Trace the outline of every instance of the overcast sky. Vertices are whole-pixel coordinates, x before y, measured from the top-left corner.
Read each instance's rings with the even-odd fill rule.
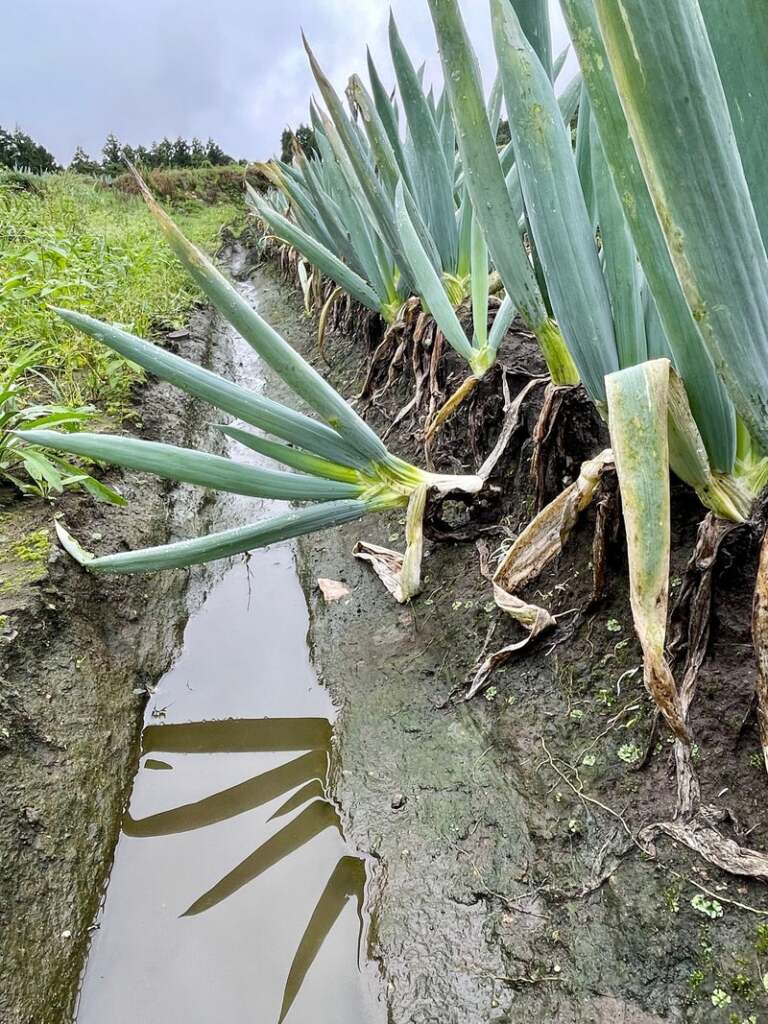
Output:
[[[365,72],[365,44],[369,43],[381,70],[388,69],[387,21],[389,6],[384,0],[174,0],[27,0],[7,5],[3,18],[3,58],[0,64],[0,125],[11,128],[18,124],[67,164],[78,144],[96,158],[109,131],[130,145],[147,144],[163,136],[214,137],[234,158],[263,159],[279,151],[279,137],[285,125],[306,121],[313,83],[299,39],[303,27],[323,67],[340,90],[353,71]],[[393,0],[392,6],[414,62],[425,60],[434,75],[439,63],[426,0]],[[494,72],[487,0],[461,0],[461,6],[489,84]],[[567,41],[557,0],[551,0],[555,29],[554,49],[557,53]]]

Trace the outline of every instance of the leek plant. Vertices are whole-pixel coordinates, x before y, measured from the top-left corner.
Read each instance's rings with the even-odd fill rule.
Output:
[[[704,505],[727,518],[739,521],[747,516],[754,492],[736,463],[736,420],[730,400],[703,343],[700,330],[681,290],[652,205],[636,231],[637,209],[648,192],[641,177],[620,192],[602,130],[606,98],[592,86],[596,77],[610,78],[604,56],[584,60],[584,38],[571,21],[584,76],[584,93],[575,153],[548,71],[526,38],[511,0],[490,0],[494,39],[509,120],[526,226],[541,265],[547,291],[562,337],[587,391],[602,414],[606,415],[605,376],[652,358],[669,358],[685,389],[673,388],[670,458],[674,472],[696,489]],[[429,0],[446,75],[450,66],[459,69],[450,86],[454,113],[465,149],[465,173],[475,181],[475,210],[490,240],[494,232],[497,246],[504,244],[497,224],[517,218],[514,204],[505,195],[495,157],[489,152],[490,128],[477,99],[482,95],[476,61],[455,0]],[[500,258],[490,246],[509,295],[513,294],[519,254],[513,242],[516,258]],[[564,0],[565,10],[587,10],[594,0]],[[609,141],[620,143],[621,132],[614,126]],[[533,268],[526,256],[525,273]],[[483,205],[482,194],[493,197]]]
[[[766,143],[760,127],[768,91],[765,48],[768,43],[768,20],[762,5],[743,0],[725,6],[712,0],[622,0],[621,5],[601,0],[561,0],[579,53],[607,167],[625,212],[625,220],[654,300],[655,318],[685,383],[709,463],[724,472],[712,475],[715,513],[728,518],[727,499],[731,498],[734,512],[749,510],[750,498],[765,485],[768,445],[768,292]],[[655,581],[655,598],[664,607],[667,580],[654,571],[654,551],[670,526],[662,495],[645,480],[646,520],[635,516],[639,491],[631,463],[619,471],[634,580]],[[697,811],[701,795],[691,763],[685,717],[695,688],[695,670],[683,680],[673,713],[659,704],[677,734],[678,814],[687,819]],[[764,750],[768,717],[764,617],[765,559],[761,557],[753,622],[759,670],[758,713]],[[684,467],[707,467],[701,449],[684,442]],[[680,473],[673,457],[679,420],[670,415],[669,454],[673,468]],[[635,625],[642,640],[648,619],[632,599]],[[611,431],[619,448],[623,411],[612,414]],[[697,849],[695,829],[680,834],[683,840]],[[663,649],[663,622],[656,623],[656,647]],[[715,860],[733,870],[722,845]],[[647,631],[644,644],[648,683],[650,649]]]
[[[742,0],[725,8],[709,0],[681,0],[674,4],[632,1],[619,5],[594,0],[594,13],[611,76],[619,96],[631,141],[674,269],[702,341],[749,433],[763,451],[768,450],[768,258],[765,247],[766,209],[766,147],[759,126],[768,82],[764,47],[768,36],[765,9]]]
[[[93,558],[59,526],[60,538],[72,555],[92,571],[122,573],[181,567],[245,552],[271,543],[358,519],[367,513],[407,505],[415,493],[420,501],[425,488],[478,490],[482,483],[478,477],[450,477],[427,473],[390,453],[378,436],[310,365],[256,313],[204,254],[189,242],[157,203],[137,176],[146,200],[170,246],[209,300],[289,387],[319,416],[319,420],[267,399],[122,330],[70,310],[56,310],[69,323],[138,365],[278,440],[273,440],[237,427],[226,428],[235,438],[296,472],[255,468],[218,455],[133,438],[87,433],[71,435],[45,430],[18,431],[17,436],[28,442],[156,474],[169,479],[250,496],[309,502],[308,507],[289,511],[262,522],[164,546]]]
[[[603,171],[599,175],[604,215],[601,229],[607,261],[618,259],[615,267],[606,266],[616,279],[639,280],[645,308],[646,346],[639,344],[635,358],[667,356],[684,382],[686,394],[700,438],[683,448],[673,443],[671,454],[673,470],[696,489],[706,506],[725,518],[738,520],[748,515],[751,498],[760,488],[763,458],[753,450],[747,431],[739,426],[720,363],[713,359],[702,329],[701,307],[690,304],[677,270],[675,252],[664,216],[658,216],[630,129],[597,18],[596,0],[562,0],[562,7],[579,56],[594,123],[593,146]],[[624,338],[631,347],[632,328],[625,319]],[[687,134],[680,135],[677,145],[681,147],[695,127],[689,121]],[[637,300],[630,296],[625,311]],[[702,459],[700,445],[706,450]]]
[[[370,53],[368,57],[370,92],[357,74],[350,79],[346,93],[355,116],[350,116],[305,39],[311,66],[328,113],[313,106],[311,112],[319,153],[312,159],[297,150],[292,166],[276,161],[259,167],[289,203],[289,210],[279,209],[276,203],[249,190],[249,201],[259,217],[276,236],[291,246],[351,296],[392,323],[407,300],[417,294],[429,310],[427,295],[435,275],[453,309],[472,294],[474,299],[486,292],[485,313],[487,318],[487,282],[472,287],[478,272],[487,280],[490,270],[482,233],[474,232],[472,208],[461,174],[451,113],[445,94],[435,103],[433,93],[424,91],[420,74],[414,67],[391,18],[390,45],[406,128],[404,140],[400,135],[400,109],[385,88]],[[420,253],[425,254],[433,273],[426,282],[419,266],[415,266],[412,240],[403,236],[398,194],[407,208],[409,227],[417,236]],[[490,100],[491,116],[498,123],[500,108],[500,89],[496,89]],[[466,344],[458,345],[462,355],[471,360]],[[472,359],[480,373],[485,371],[480,360]]]
[[[555,95],[547,63],[527,38],[518,15],[538,6],[546,18],[546,1],[490,0],[495,47],[510,126],[521,203],[510,193],[483,104],[479,69],[456,0],[429,0],[474,208],[505,287],[546,351],[547,330],[558,330],[589,395],[609,425],[624,503],[634,620],[644,650],[645,682],[679,740],[681,807],[693,806],[686,712],[663,658],[669,563],[669,468],[695,489],[704,505],[723,518],[739,523],[749,516],[755,494],[766,478],[766,462],[754,446],[766,437],[766,322],[763,304],[768,275],[758,212],[765,161],[756,158],[757,136],[741,108],[754,113],[764,89],[737,72],[740,33],[720,33],[724,83],[733,76],[737,95],[727,104],[701,11],[723,30],[717,5],[689,0],[671,5],[634,0],[562,0],[580,60],[583,83],[575,150]],[[552,510],[562,495],[531,524],[540,551],[557,549]],[[497,604],[523,622],[530,611],[495,579]],[[751,73],[766,78],[753,40],[743,45]],[[517,243],[521,209],[531,255]],[[731,267],[720,276],[722,237]],[[543,295],[548,297],[556,322],[543,318]],[[750,294],[745,273],[748,263],[757,274]],[[708,156],[696,155],[700,138],[706,137]],[[744,231],[745,251],[730,259]],[[731,125],[731,111],[742,119],[736,131]],[[685,54],[696,72],[687,75]],[[750,32],[745,9],[742,31]]]
[[[489,336],[487,329],[491,264],[484,229],[475,213],[446,89],[436,103],[432,91],[426,92],[399,35],[394,19],[390,19],[390,48],[401,104],[389,95],[369,54],[370,92],[357,74],[351,78],[346,93],[355,117],[350,117],[305,40],[312,68],[329,114],[311,108],[320,155],[310,160],[297,148],[292,166],[275,162],[260,167],[281,193],[283,209],[249,189],[251,206],[273,234],[295,249],[348,294],[392,323],[411,295],[418,296],[425,311],[431,313],[449,344],[468,364],[470,375],[432,420],[427,432],[430,437],[496,361],[498,348],[518,307],[509,294]],[[557,346],[556,329],[549,323],[544,331],[550,351],[550,364],[558,382],[575,382],[577,378],[567,351]],[[510,144],[499,155],[511,201],[518,206],[515,219],[522,221],[519,180]],[[494,139],[501,117],[502,84],[497,78],[485,110]],[[578,82],[561,96],[562,117],[568,122],[575,113],[579,91]],[[468,338],[454,310],[468,297],[472,302],[473,330]],[[321,311],[319,334],[321,342],[330,306],[339,295],[334,290]],[[550,69],[556,78],[568,55],[565,50]],[[400,131],[400,109],[404,112],[405,136]]]

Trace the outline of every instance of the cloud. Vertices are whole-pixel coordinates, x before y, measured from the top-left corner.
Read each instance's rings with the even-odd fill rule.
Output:
[[[123,4],[101,0],[26,0],[4,12],[4,58],[0,68],[0,125],[19,124],[67,163],[78,144],[97,156],[108,132],[133,145],[167,136],[213,136],[232,156],[262,159],[276,152],[284,125],[307,121],[309,100],[314,85],[300,41],[303,26],[324,69],[341,90],[352,71],[364,72],[366,43],[383,71],[389,68],[387,37],[388,5],[378,0],[220,0],[216,5],[207,0],[134,0]],[[433,79],[439,77],[439,61],[426,0],[392,0],[400,29],[415,62],[427,61],[427,74]],[[461,6],[487,78],[493,76],[494,62],[486,0],[468,0]],[[565,33],[557,11],[556,47],[563,45]]]

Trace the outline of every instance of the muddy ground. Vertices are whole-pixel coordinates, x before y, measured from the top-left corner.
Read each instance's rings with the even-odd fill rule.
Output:
[[[442,708],[452,691],[463,685],[479,653],[520,638],[519,628],[496,611],[474,541],[427,543],[425,589],[409,608],[397,607],[368,568],[350,557],[359,537],[402,550],[403,515],[392,514],[301,541],[303,574],[313,611],[312,639],[322,677],[340,707],[336,779],[348,838],[374,861],[371,955],[378,960],[392,1024],[478,1024],[482,1022],[584,1024],[767,1020],[768,908],[765,886],[730,877],[662,838],[654,861],[631,840],[642,825],[672,817],[675,799],[671,739],[660,730],[649,765],[639,770],[653,721],[629,610],[623,536],[616,502],[607,503],[615,518],[609,546],[605,593],[591,608],[594,511],[586,515],[560,560],[526,594],[556,613],[583,610],[496,674],[490,689],[470,703]],[[743,845],[768,847],[765,775],[754,725],[740,732],[755,684],[749,625],[756,556],[756,537],[745,527],[729,537],[717,568],[712,640],[691,717],[704,801],[732,810]],[[437,521],[497,548],[529,520],[534,504],[528,464],[539,397],[490,483],[489,496],[470,509],[446,506]],[[285,283],[274,264],[265,264],[257,274],[264,315],[323,370],[347,397],[357,393],[379,334],[362,329],[355,345],[342,333],[329,337],[322,361],[295,288]],[[498,374],[476,392],[476,404],[460,410],[447,429],[435,462],[446,471],[471,471],[478,463],[466,454],[469,435],[479,459],[491,449],[503,413]],[[579,393],[569,396],[550,448],[546,496],[572,479],[581,460],[608,445],[602,428]],[[681,588],[702,510],[683,487],[675,487],[673,594]],[[527,338],[509,337],[502,353],[513,395],[541,365]],[[384,431],[413,392],[407,355],[393,388],[367,410],[372,424]],[[392,450],[423,462],[417,426],[406,418],[387,438]],[[316,588],[317,577],[340,579],[352,589],[349,598],[326,607]],[[455,387],[462,369],[448,359]]]
[[[610,541],[605,595],[589,609],[594,512],[585,516],[560,561],[527,594],[559,613],[586,609],[573,630],[574,617],[496,674],[492,687],[470,704],[442,705],[464,682],[481,649],[494,650],[520,633],[494,609],[475,541],[495,550],[528,521],[534,509],[529,464],[537,397],[484,496],[468,508],[450,502],[432,518],[432,534],[454,530],[469,539],[427,542],[425,591],[407,608],[398,607],[350,552],[359,537],[401,547],[403,516],[394,513],[301,542],[301,569],[313,611],[312,639],[322,677],[341,707],[335,777],[349,840],[372,861],[370,954],[378,962],[391,1024],[478,1024],[485,1021],[644,1024],[661,1021],[768,1021],[763,975],[768,971],[768,915],[751,912],[768,905],[762,886],[727,877],[663,839],[654,862],[630,840],[640,826],[672,814],[674,790],[669,741],[661,732],[648,767],[638,770],[653,718],[641,681],[640,653],[632,632],[620,523]],[[0,702],[0,1022],[11,1024],[56,1024],[68,1020],[91,925],[104,883],[130,779],[144,699],[138,691],[155,681],[172,659],[184,621],[184,572],[145,578],[90,578],[48,545],[52,510],[42,502],[2,510]],[[731,808],[751,847],[768,847],[764,776],[754,727],[739,735],[754,681],[748,619],[757,548],[748,530],[730,537],[718,567],[712,642],[692,716],[705,801]],[[206,513],[192,489],[171,490],[148,478],[113,476],[132,502],[124,512],[72,497],[59,503],[69,527],[96,551],[159,542]],[[269,264],[255,272],[264,315],[350,396],[358,392],[377,329],[328,337],[325,367],[296,291]],[[447,427],[436,461],[445,470],[471,470],[494,443],[502,412],[498,371]],[[545,483],[550,497],[605,440],[601,426],[579,394],[572,394],[550,446]],[[192,441],[200,412],[167,387],[152,383],[139,396],[143,435]],[[700,512],[689,494],[675,491],[673,592],[681,587]],[[503,357],[513,394],[540,365],[528,339],[508,338]],[[383,430],[412,393],[408,360],[368,416]],[[407,417],[387,439],[393,451],[422,460],[419,434]],[[203,316],[178,350],[210,362],[210,322]],[[352,595],[327,607],[315,589],[318,576],[344,580]],[[446,360],[457,382],[461,367]]]
[[[169,666],[185,625],[185,572],[176,572],[147,577],[90,577],[60,550],[53,539],[53,507],[41,500],[17,500],[4,492],[0,506],[0,1020],[5,1024],[61,1024],[70,1019],[89,935],[110,866],[121,815],[131,786],[146,691]],[[189,531],[190,520],[205,519],[205,495],[190,488],[173,488],[150,476],[113,471],[108,478],[130,501],[124,510],[94,503],[88,497],[69,493],[54,504],[67,526],[92,549],[115,550],[164,542],[179,528]],[[154,381],[137,390],[133,429],[147,438],[192,442],[201,419],[196,404],[171,387]],[[205,364],[211,360],[212,316],[203,310],[193,318],[188,335],[166,343]]]

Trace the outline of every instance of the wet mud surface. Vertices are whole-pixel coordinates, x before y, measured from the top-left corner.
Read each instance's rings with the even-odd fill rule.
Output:
[[[594,511],[585,516],[560,559],[524,595],[564,615],[563,626],[497,673],[489,689],[471,703],[442,707],[450,694],[464,683],[481,649],[494,650],[521,634],[495,610],[475,542],[426,544],[424,592],[406,609],[395,605],[372,574],[350,555],[359,537],[403,550],[403,515],[380,517],[301,541],[303,579],[312,602],[315,661],[340,711],[335,779],[347,837],[377,860],[371,954],[379,963],[391,1024],[458,1024],[550,1022],[565,1024],[655,1024],[662,1021],[765,1022],[768,1010],[763,980],[768,962],[768,897],[764,886],[728,876],[662,838],[653,861],[632,840],[640,826],[672,816],[675,794],[670,740],[660,732],[648,768],[638,770],[651,732],[652,710],[642,684],[641,655],[632,630],[621,524],[609,532],[605,593],[591,606]],[[692,714],[697,743],[695,758],[706,801],[730,808],[737,822],[730,834],[758,850],[768,845],[766,783],[754,726],[739,736],[755,680],[748,626],[757,550],[747,531],[738,531],[728,542],[716,575],[712,641]],[[535,403],[489,485],[489,496],[470,510],[444,505],[439,518],[496,550],[529,520],[534,506],[529,471],[532,432],[538,410]],[[266,316],[325,371],[346,396],[357,394],[375,338],[327,337],[324,365],[296,291],[267,263],[256,275]],[[571,395],[557,427],[546,474],[548,497],[571,480],[581,460],[606,445],[601,426],[578,395]],[[481,458],[492,447],[502,414],[499,379],[477,388],[483,423],[462,409],[447,426],[435,465],[451,472],[472,469],[465,439],[471,433]],[[689,494],[676,487],[672,594],[679,590],[701,513]],[[539,366],[525,338],[511,338],[503,351],[513,395]],[[405,366],[397,384],[367,411],[377,429],[386,429],[413,387]],[[423,461],[418,434],[407,418],[388,436],[391,449]],[[343,581],[352,593],[327,607],[316,588],[319,576]]]

